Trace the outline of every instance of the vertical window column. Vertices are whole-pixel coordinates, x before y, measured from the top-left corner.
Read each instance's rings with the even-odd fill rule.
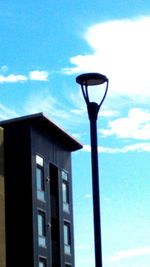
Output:
[[[69,254],[70,256],[71,252],[71,237],[70,228],[70,224],[68,222],[64,222],[64,250],[65,254]]]
[[[69,190],[68,177],[68,173],[64,171],[62,171],[62,191],[63,205],[63,209],[65,212],[69,212]]]
[[[44,173],[43,158],[37,155],[36,156],[36,179],[37,195],[37,199],[41,201],[44,201],[45,199],[45,190],[44,177]]]
[[[46,247],[46,223],[45,212],[39,210],[38,213],[38,242],[39,246]]]

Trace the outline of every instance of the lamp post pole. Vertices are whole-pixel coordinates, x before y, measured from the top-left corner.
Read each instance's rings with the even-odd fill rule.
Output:
[[[92,184],[93,206],[93,212],[94,230],[94,234],[95,254],[95,267],[102,267],[102,252],[101,231],[100,206],[100,202],[99,181],[99,174],[98,155],[97,134],[97,121],[98,113],[103,102],[106,96],[108,88],[108,81],[107,77],[101,74],[95,73],[87,73],[89,74],[84,74],[80,75],[76,78],[76,82],[80,84],[82,90],[83,96],[87,106],[88,115],[90,123],[90,127],[91,149],[91,155],[92,177]],[[99,105],[95,102],[91,102],[89,98],[88,90],[88,86],[92,86],[99,85],[105,83],[106,81],[106,89],[103,97]]]

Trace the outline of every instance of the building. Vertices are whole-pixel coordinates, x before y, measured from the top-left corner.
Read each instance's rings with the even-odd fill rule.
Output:
[[[5,230],[6,234],[3,238],[6,242],[6,267],[18,267],[22,266],[29,267],[74,267],[74,247],[73,224],[72,193],[71,160],[71,152],[82,148],[81,144],[53,123],[41,113],[0,122],[4,130],[4,164],[5,198]]]
[[[3,130],[4,129],[0,128],[0,266],[2,267],[6,267],[6,248],[5,243],[6,245],[5,236],[5,193],[4,176],[4,145]]]

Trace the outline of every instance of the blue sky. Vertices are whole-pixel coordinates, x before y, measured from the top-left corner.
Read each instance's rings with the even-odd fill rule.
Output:
[[[0,120],[39,112],[43,112],[67,131],[79,139],[84,146],[83,150],[73,154],[73,180],[74,202],[75,240],[76,267],[84,266],[89,267],[94,267],[92,211],[90,158],[89,125],[85,105],[82,98],[79,86],[75,82],[75,78],[78,74],[95,71],[105,74],[110,80],[109,92],[106,100],[103,105],[98,122],[98,128],[100,175],[103,262],[103,267],[148,267],[150,260],[150,233],[149,229],[150,213],[149,203],[150,199],[149,189],[150,185],[149,163],[150,143],[150,81],[149,77],[150,61],[150,1],[137,0],[125,1],[84,1],[52,0],[22,1],[0,1],[0,34],[1,38],[0,49]],[[97,100],[100,95],[96,90],[94,96]]]

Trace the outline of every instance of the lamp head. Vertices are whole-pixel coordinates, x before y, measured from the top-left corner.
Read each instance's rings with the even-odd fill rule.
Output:
[[[106,76],[98,73],[85,73],[87,74],[83,74],[79,75],[76,79],[76,82],[82,86],[84,85],[87,86],[93,86],[102,84],[106,82],[108,82],[108,80]]]

